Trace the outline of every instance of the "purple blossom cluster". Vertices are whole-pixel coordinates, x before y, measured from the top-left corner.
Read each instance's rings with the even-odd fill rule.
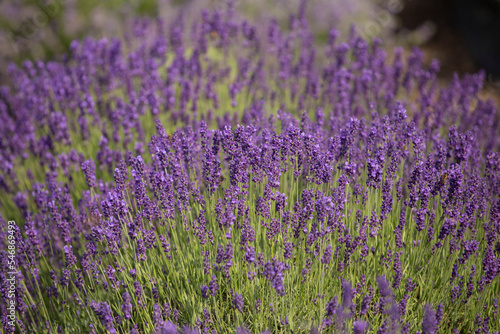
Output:
[[[438,62],[425,63],[423,53],[415,48],[405,60],[399,48],[391,59],[378,39],[365,41],[352,29],[346,42],[339,42],[333,29],[325,47],[316,46],[301,7],[285,29],[270,21],[268,34],[260,37],[250,22],[238,22],[230,11],[204,11],[191,28],[183,26],[182,15],[167,29],[164,22],[137,21],[129,41],[87,39],[71,43],[71,54],[59,62],[28,62],[10,68],[12,86],[0,88],[0,132],[0,181],[2,214],[22,223],[11,233],[16,239],[16,254],[9,258],[7,221],[1,217],[0,257],[2,282],[6,282],[10,259],[24,284],[16,287],[15,298],[19,324],[12,327],[7,317],[8,283],[1,283],[2,325],[6,334],[25,327],[27,332],[49,331],[174,333],[188,324],[201,333],[224,332],[227,326],[242,325],[256,319],[253,331],[269,328],[279,332],[307,319],[322,331],[335,330],[365,333],[370,328],[381,333],[420,331],[427,333],[458,331],[484,333],[498,330],[498,300],[491,298],[500,287],[500,119],[493,102],[480,99],[484,73],[455,78],[444,88],[437,80]]]

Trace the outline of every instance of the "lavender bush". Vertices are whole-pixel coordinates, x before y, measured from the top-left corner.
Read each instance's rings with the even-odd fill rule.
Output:
[[[251,22],[235,20],[232,11],[204,11],[188,30],[181,17],[171,22],[138,21],[128,41],[88,39],[71,43],[71,54],[59,62],[25,62],[22,67],[9,67],[12,86],[0,89],[2,241],[1,320],[4,333],[226,333],[269,332],[438,333],[487,333],[499,330],[498,307],[500,263],[500,154],[499,118],[494,103],[478,98],[485,74],[458,76],[445,88],[435,79],[440,65],[435,61],[425,66],[422,52],[416,49],[404,59],[399,48],[389,60],[379,40],[365,41],[353,29],[345,41],[332,29],[325,48],[316,48],[301,6],[284,29],[272,20],[263,36]],[[15,289],[16,321],[9,317],[8,273],[14,266],[18,283]],[[9,240],[16,239],[15,255],[9,254]]]

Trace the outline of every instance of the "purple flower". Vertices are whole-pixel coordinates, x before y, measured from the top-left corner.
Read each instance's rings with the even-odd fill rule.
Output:
[[[333,316],[338,305],[338,299],[336,295],[334,298],[327,303],[326,308],[326,317],[330,317]]]
[[[207,297],[208,299],[208,295],[209,287],[205,285],[203,285],[202,287],[201,285],[201,290],[202,298],[206,299]]]
[[[245,328],[241,327],[237,327],[236,332],[236,334],[250,334],[251,332]]]
[[[135,295],[137,298],[139,307],[145,307],[145,304],[143,300],[143,289],[141,284],[139,281],[135,281],[134,284]]]
[[[272,284],[272,286],[280,296],[284,296],[286,293],[283,285],[284,279],[284,271],[286,267],[285,263],[283,263],[277,260],[273,260],[273,262],[266,262],[264,266],[264,275]]]
[[[255,306],[257,314],[258,313],[261,311],[261,301],[258,297],[256,300]]]
[[[369,308],[373,297],[373,289],[374,288],[370,287],[370,293],[366,294],[365,295],[362,300],[361,305],[360,313],[361,315],[365,315]]]
[[[377,282],[379,287],[379,291],[382,297],[384,298],[388,297],[392,295],[392,291],[387,281],[384,276],[381,276],[377,277]]]
[[[126,291],[123,295],[122,297],[123,299],[122,310],[124,314],[124,317],[126,320],[131,319],[131,313],[132,307],[130,294]]]
[[[60,285],[64,287],[69,285],[69,276],[71,271],[69,270],[63,269],[62,271],[62,275],[60,279]]]
[[[325,249],[322,257],[321,262],[326,265],[330,263],[331,258],[332,254],[332,249],[331,245],[328,245]]]
[[[209,286],[210,294],[213,296],[215,296],[217,292],[218,288],[216,276],[214,275],[213,274],[211,281],[210,279]]]
[[[72,253],[72,247],[71,245],[67,245],[63,247],[63,248],[66,258],[66,267],[69,268],[76,264],[77,262],[76,256]]]
[[[285,259],[289,259],[292,258],[293,250],[293,244],[289,242],[285,242],[284,245],[284,255],[283,255]]]
[[[364,321],[358,321],[360,320],[353,322],[353,333],[356,334],[365,334],[369,326],[368,322]]]
[[[103,302],[95,303],[91,305],[95,313],[103,325],[109,332],[113,334],[117,332],[114,326],[114,319],[112,315],[110,306],[107,302]]]
[[[83,162],[81,166],[82,170],[84,173],[87,184],[90,188],[95,188],[96,186],[95,166],[94,161],[90,159]]]
[[[437,306],[436,313],[436,318],[437,324],[438,326],[441,322],[443,315],[444,307],[442,303],[441,303]]]
[[[156,327],[159,324],[161,324],[163,320],[162,319],[161,309],[159,304],[157,303],[156,302],[153,306],[153,321]]]
[[[399,288],[402,278],[402,273],[400,257],[402,254],[402,252],[396,252],[395,255],[393,264],[394,274],[394,279],[392,287],[395,289]]]
[[[244,302],[243,298],[241,294],[235,294],[233,297],[233,307],[241,313],[243,313],[244,306]]]
[[[169,254],[171,249],[170,245],[167,241],[165,237],[163,235],[159,235],[160,243],[161,241],[162,246],[167,258],[170,259],[173,257],[171,256],[173,255]]]
[[[246,261],[250,264],[253,264],[251,263],[255,262],[255,249],[252,247],[247,246],[246,248],[245,257]]]
[[[433,334],[436,332],[437,328],[438,322],[436,318],[436,313],[432,308],[430,304],[426,304],[424,307],[424,316],[422,324],[422,333],[425,334]]]
[[[178,334],[177,327],[170,321],[165,321],[161,323],[155,328],[155,334]]]
[[[147,258],[146,253],[146,249],[145,244],[143,239],[137,239],[136,244],[137,242],[137,248],[136,250],[137,254],[137,258],[141,261],[145,261]]]

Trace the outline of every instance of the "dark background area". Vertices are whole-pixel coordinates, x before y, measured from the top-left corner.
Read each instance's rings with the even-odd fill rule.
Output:
[[[399,30],[405,29],[412,30],[416,29],[427,21],[431,22],[436,26],[435,35],[421,47],[432,57],[438,58],[441,62],[441,75],[448,77],[456,71],[461,74],[468,72],[473,72],[483,69],[486,73],[488,85],[498,86],[500,79],[500,1],[496,0],[405,0],[403,10],[398,14],[401,24]]]

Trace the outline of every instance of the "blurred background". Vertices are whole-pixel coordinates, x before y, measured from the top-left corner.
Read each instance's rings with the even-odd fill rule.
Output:
[[[420,46],[425,52],[427,60],[438,58],[441,63],[441,79],[447,81],[455,73],[473,72],[483,69],[486,74],[486,90],[496,95],[500,90],[500,0],[308,0],[306,10],[310,25],[318,43],[326,42],[329,29],[335,28],[341,31],[341,37],[346,38],[350,25],[354,23],[359,34],[368,39],[379,36],[390,54],[394,46],[402,46],[408,51],[414,46]],[[50,60],[59,57],[67,51],[72,40],[87,37],[124,37],[135,17],[159,17],[168,22],[181,13],[188,26],[192,17],[197,17],[202,9],[223,9],[228,0],[33,0],[2,0],[0,4],[0,83],[6,83],[6,71],[9,63],[19,64],[26,59]],[[300,4],[300,0],[233,0],[237,16],[255,22],[269,22],[270,17],[276,17],[284,26],[291,13],[295,13]]]

